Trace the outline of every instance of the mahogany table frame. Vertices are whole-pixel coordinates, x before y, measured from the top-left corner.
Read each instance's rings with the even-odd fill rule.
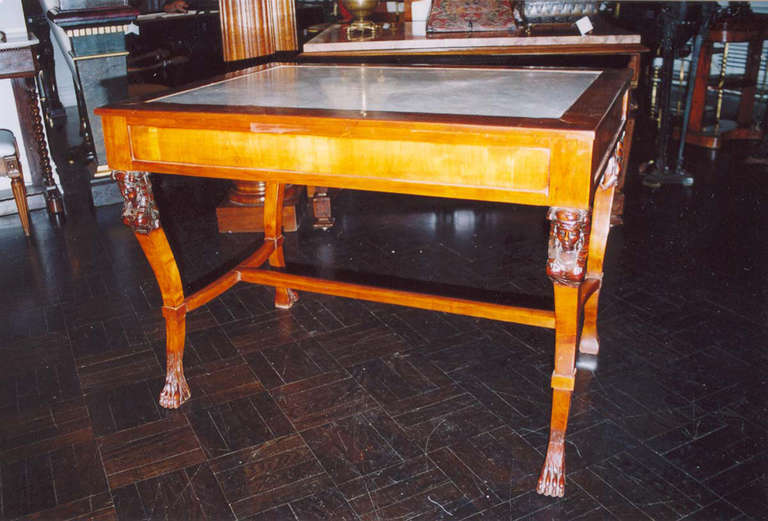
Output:
[[[490,42],[508,42],[516,37],[505,31],[470,33],[434,33],[429,35],[430,40],[444,42],[444,46],[424,47],[410,45],[409,34],[405,27],[409,22],[395,24],[394,29],[379,36],[354,42],[356,49],[348,49],[333,42],[323,42],[322,50],[317,50],[312,44],[327,34],[338,35],[340,44],[345,44],[346,25],[334,24],[304,44],[299,60],[309,63],[344,60],[398,63],[416,62],[447,63],[439,60],[450,59],[457,64],[464,60],[470,60],[472,64],[481,65],[483,60],[492,60],[497,64],[499,59],[505,59],[504,66],[515,66],[514,59],[527,59],[563,57],[573,60],[579,57],[622,56],[626,61],[623,67],[632,70],[632,96],[639,86],[642,56],[649,51],[641,42],[621,42],[621,38],[635,35],[612,24],[600,17],[592,21],[597,25],[591,34],[592,40],[579,41],[575,36],[573,28],[553,30],[556,25],[544,24],[533,34],[538,42],[548,38],[547,43],[533,45],[525,41],[531,39],[525,35],[517,37],[524,43],[515,44]],[[621,173],[615,192],[612,219],[612,224],[621,224],[623,219],[625,175],[632,147],[632,137],[636,121],[637,101],[633,99],[627,129]],[[308,185],[307,190],[315,218],[315,228],[327,229],[333,226],[331,203],[326,187]],[[463,43],[479,37],[490,43],[483,46],[469,46]],[[406,19],[410,20],[410,4],[406,1]],[[383,42],[392,43],[391,47],[372,46]],[[544,66],[541,62],[530,65]]]
[[[511,322],[555,329],[555,362],[551,381],[553,396],[549,444],[537,491],[548,496],[564,495],[564,440],[575,377],[576,350],[597,355],[599,345],[596,322],[604,256],[614,190],[620,174],[629,103],[630,70],[604,70],[560,119],[546,119],[379,112],[340,111],[239,106],[191,105],[134,101],[101,108],[108,160],[124,197],[123,221],[133,230],[155,274],[161,291],[166,325],[167,373],[159,404],[173,409],[191,396],[182,367],[186,315],[242,281],[275,287],[275,307],[290,308],[301,290]],[[314,278],[284,272],[282,204],[285,183],[305,184],[408,194],[549,206],[550,233],[547,272],[554,287],[554,310],[519,307]],[[266,180],[263,244],[239,265],[194,294],[185,297],[177,264],[160,222],[147,172],[245,180]],[[461,158],[480,151],[488,161],[462,164]],[[365,141],[364,176],[360,171],[359,139]],[[228,76],[238,75],[280,65],[271,64]],[[439,153],[444,160],[437,166],[429,157]]]

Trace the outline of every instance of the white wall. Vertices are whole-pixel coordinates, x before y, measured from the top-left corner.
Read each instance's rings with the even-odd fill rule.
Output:
[[[10,79],[0,80],[0,128],[4,128],[12,131],[16,137],[20,149],[23,172],[29,172],[29,165],[23,147],[18,117],[16,111],[16,106]],[[26,38],[27,32],[21,0],[0,0],[0,30],[6,33],[8,40]],[[0,189],[10,189],[10,180],[3,177],[0,181]],[[30,182],[29,176],[25,174],[25,181]]]
[[[0,80],[0,128],[11,130],[16,138],[20,156],[20,160],[24,175],[25,184],[30,185],[32,182],[30,171],[29,162],[26,154],[24,142],[22,138],[21,130],[11,83],[10,79]],[[57,171],[56,166],[51,157],[49,148],[45,147],[49,157],[54,180],[61,190],[61,186]],[[10,178],[0,177],[0,190],[11,190]]]
[[[21,158],[21,164],[24,174],[25,181],[28,185],[31,180],[27,173],[30,172],[29,165],[23,145],[20,126],[16,109],[15,99],[13,93],[10,79],[4,79],[0,81],[0,128],[11,130],[16,138]],[[4,177],[0,177],[0,190],[6,189],[10,189],[10,180]]]
[[[17,140],[24,177],[26,184],[31,184],[31,172],[25,150],[25,144],[22,137],[12,86],[10,79],[2,79],[0,83],[0,128],[4,128],[12,131]],[[26,39],[28,35],[21,0],[0,0],[0,30],[6,33],[8,40],[21,39]],[[0,176],[0,190],[10,190],[10,179]],[[55,165],[51,160],[51,165],[56,182],[60,185]]]
[[[0,30],[6,33],[8,40],[26,36],[26,25],[21,0],[0,0]]]

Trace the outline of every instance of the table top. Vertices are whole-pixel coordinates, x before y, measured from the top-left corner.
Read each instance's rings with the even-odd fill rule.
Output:
[[[614,69],[602,71],[490,67],[327,65],[269,64],[229,75],[217,81],[146,100],[129,100],[95,110],[102,119],[109,164],[112,169],[244,180],[274,180],[287,183],[525,204],[588,208],[594,183],[626,119],[631,71]]]
[[[36,73],[34,54],[32,51],[32,47],[40,42],[36,38],[20,37],[8,38],[7,42],[0,43],[0,79],[24,77],[30,77]]]
[[[220,11],[216,9],[206,10],[197,10],[191,9],[182,13],[175,13],[157,12],[141,14],[137,16],[136,22],[138,23],[161,22],[171,20],[183,19],[206,15],[218,15]]]
[[[9,37],[6,42],[0,42],[0,51],[12,50],[21,48],[25,48],[33,46],[39,43],[38,39],[34,36],[30,38],[25,36],[21,37]]]
[[[624,48],[635,49],[639,52],[644,51],[640,36],[604,23],[598,23],[594,31],[582,37],[575,27],[562,24],[533,26],[530,32],[493,32],[413,34],[412,22],[392,25],[391,29],[382,31],[374,37],[347,37],[346,25],[334,24],[303,45],[303,56],[326,55],[394,53],[417,54],[426,53],[473,53],[482,52],[484,48],[495,53],[516,54],[539,53],[548,48],[553,52],[577,52],[598,47],[606,47],[606,51]]]
[[[560,118],[600,75],[600,71],[583,70],[511,69],[502,68],[327,65],[280,65],[156,99],[155,102],[188,105],[252,106],[294,109],[317,109],[365,113],[372,112],[387,112],[523,118]]]

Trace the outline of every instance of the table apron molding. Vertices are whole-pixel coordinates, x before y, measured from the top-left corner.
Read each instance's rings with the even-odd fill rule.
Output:
[[[403,193],[407,194],[547,206],[587,208],[590,194],[594,189],[589,180],[598,181],[599,175],[586,175],[578,170],[592,162],[587,159],[595,153],[603,156],[601,166],[608,160],[598,142],[589,140],[589,132],[564,132],[546,137],[537,135],[536,131],[503,135],[482,133],[489,140],[484,144],[471,138],[463,140],[402,140],[338,138],[310,135],[278,134],[253,134],[242,132],[163,128],[152,126],[128,126],[122,118],[105,117],[103,125],[106,140],[124,139],[130,146],[117,157],[108,148],[108,160],[111,168],[250,181],[274,181],[293,184]],[[193,134],[211,144],[203,150],[184,148]],[[581,157],[586,160],[571,164],[571,157]]]

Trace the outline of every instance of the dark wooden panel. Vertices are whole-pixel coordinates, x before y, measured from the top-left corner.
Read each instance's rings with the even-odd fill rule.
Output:
[[[158,476],[180,469],[203,462],[205,457],[194,432],[183,415],[174,414],[165,419],[105,436],[100,442],[100,446],[106,473],[111,488],[120,488],[126,485]]]
[[[35,70],[33,55],[30,47],[25,48],[4,50],[0,50],[0,78],[4,79],[20,77],[27,77],[34,74]]]

